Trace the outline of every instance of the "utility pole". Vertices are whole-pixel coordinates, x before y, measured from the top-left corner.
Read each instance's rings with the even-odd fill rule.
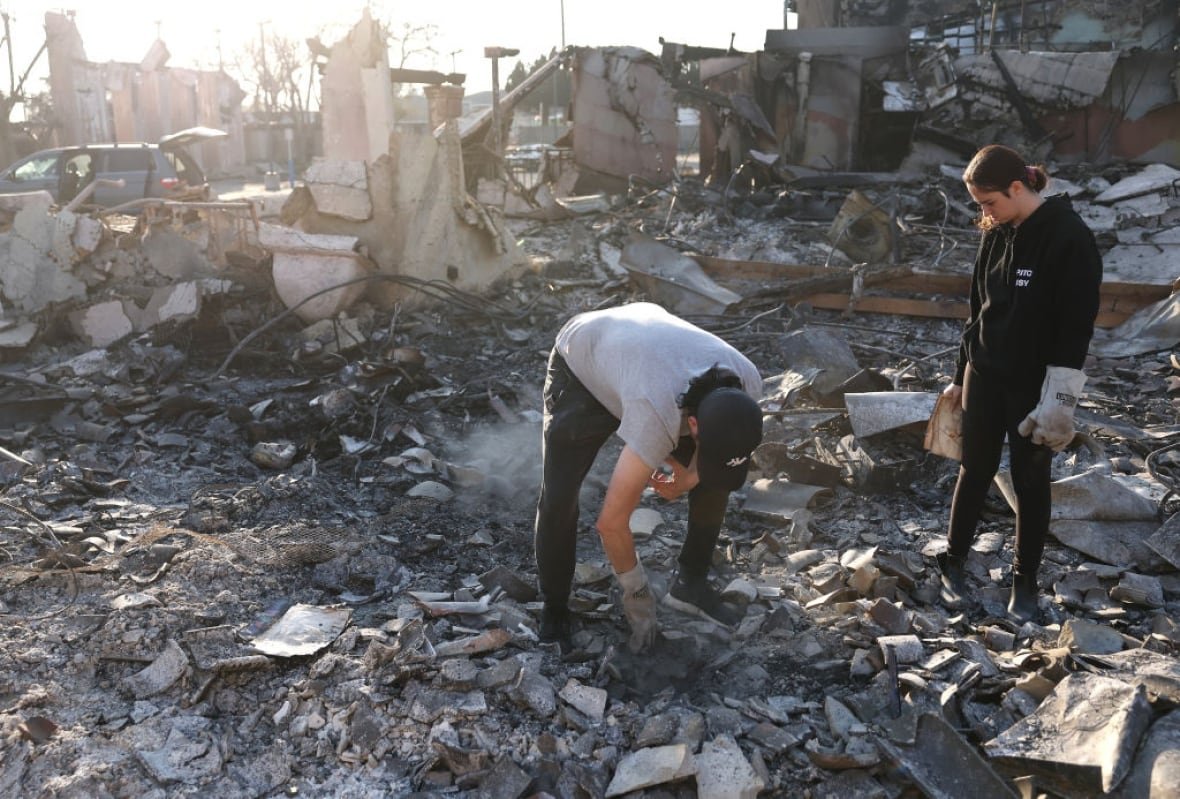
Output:
[[[265,21],[258,22],[260,41],[260,65],[261,69],[260,82],[260,88],[264,103],[264,108],[267,118],[265,123],[268,166],[266,177],[267,186],[268,190],[271,184],[278,189],[278,175],[274,168],[273,118],[273,111],[269,88],[270,78],[266,60],[266,45],[264,29]]]
[[[4,42],[7,46],[10,86],[9,97],[14,96],[16,91],[15,78],[15,73],[13,55],[13,44],[11,39],[10,24],[10,18],[8,12],[2,12],[3,23],[4,27]]]
[[[492,60],[492,101],[493,123],[493,146],[496,162],[496,177],[500,174],[503,164],[502,124],[500,115],[499,96],[498,63],[499,58],[517,56],[520,50],[494,46],[484,47],[484,57]]]

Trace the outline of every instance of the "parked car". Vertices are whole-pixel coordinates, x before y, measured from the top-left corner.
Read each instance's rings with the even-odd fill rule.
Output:
[[[185,148],[193,143],[226,136],[224,131],[200,127],[184,130],[164,137],[157,143],[106,143],[61,147],[39,151],[12,164],[0,173],[0,195],[41,190],[49,192],[58,204],[64,205],[74,198],[82,188],[96,178],[124,181],[121,188],[99,183],[85,203],[109,207],[144,198],[203,200],[212,198],[207,179],[197,162]]]

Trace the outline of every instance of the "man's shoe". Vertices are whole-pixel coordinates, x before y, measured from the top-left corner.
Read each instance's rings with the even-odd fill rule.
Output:
[[[679,573],[662,601],[673,608],[729,628],[736,626],[744,616],[744,611],[724,602],[705,576],[697,577]]]
[[[968,591],[966,580],[966,556],[957,556],[944,551],[935,557],[941,572],[940,599],[949,609],[960,609],[966,604]]]
[[[1017,572],[1013,572],[1013,579],[1008,609],[1008,613],[1012,620],[1022,625],[1027,622],[1037,619],[1039,615],[1038,599],[1039,591],[1036,581],[1036,575]]]
[[[563,642],[568,640],[572,631],[571,613],[565,605],[547,605],[543,606],[538,636],[542,642]]]

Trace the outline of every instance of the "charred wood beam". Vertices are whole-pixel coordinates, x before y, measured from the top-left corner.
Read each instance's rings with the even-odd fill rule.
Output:
[[[745,295],[742,301],[764,300],[769,298],[787,300],[797,299],[820,293],[839,291],[849,291],[853,289],[856,275],[852,270],[839,270],[839,274],[826,275],[790,280],[780,285],[759,290]],[[875,286],[911,276],[913,272],[913,266],[903,265],[863,270],[863,287]]]

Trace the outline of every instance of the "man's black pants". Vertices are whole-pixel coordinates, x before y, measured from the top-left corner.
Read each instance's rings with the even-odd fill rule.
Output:
[[[564,606],[570,593],[575,565],[580,488],[599,451],[620,423],[585,387],[572,373],[561,356],[554,350],[550,356],[543,392],[544,410],[542,455],[543,475],[535,522],[535,547],[541,592],[546,603]],[[709,570],[730,493],[722,489],[707,489],[699,485],[689,493],[689,517],[687,534],[678,559],[681,571],[687,575],[704,576]],[[686,466],[690,461],[696,444],[686,435],[672,455]]]

